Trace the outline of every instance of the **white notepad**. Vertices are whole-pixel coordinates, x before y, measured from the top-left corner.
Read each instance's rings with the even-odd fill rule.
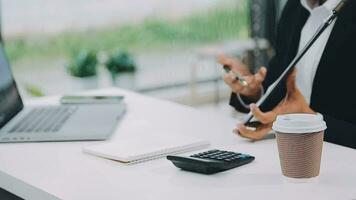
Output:
[[[211,144],[207,141],[197,139],[178,135],[166,134],[166,136],[154,137],[147,138],[137,137],[128,139],[124,139],[120,141],[107,142],[107,143],[85,147],[82,150],[86,153],[105,158],[129,164],[131,164],[151,160],[163,157],[167,155],[177,154],[205,148]]]

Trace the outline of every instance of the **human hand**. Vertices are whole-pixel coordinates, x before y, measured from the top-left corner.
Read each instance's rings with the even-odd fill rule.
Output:
[[[261,68],[256,74],[252,74],[249,70],[247,66],[240,61],[241,60],[229,58],[221,54],[218,58],[219,63],[230,68],[232,72],[226,74],[225,73],[223,78],[225,83],[231,88],[234,93],[238,93],[250,98],[253,98],[258,99],[261,91],[262,82],[263,82],[265,78],[267,73],[267,69],[265,67],[261,67]],[[236,73],[236,72],[242,75],[245,80],[246,80],[247,84],[248,85],[244,85],[239,82],[241,81],[236,80],[234,73]]]
[[[316,114],[309,106],[304,97],[299,90],[296,85],[295,78],[296,80],[296,69],[289,75],[286,83],[287,85],[287,93],[284,99],[271,111],[267,112],[263,112],[254,104],[249,105],[252,113],[253,113],[254,117],[258,119],[261,123],[255,130],[251,130],[251,129],[242,124],[238,125],[234,132],[240,135],[240,136],[254,140],[259,140],[264,138],[272,129],[272,124],[276,119],[277,115],[292,113],[305,113]]]

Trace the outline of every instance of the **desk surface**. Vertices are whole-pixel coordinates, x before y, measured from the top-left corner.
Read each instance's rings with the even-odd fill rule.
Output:
[[[356,199],[356,151],[351,149],[328,143],[324,143],[321,174],[317,181],[308,183],[295,183],[287,182],[281,175],[276,143],[273,139],[252,143],[233,135],[231,131],[236,123],[235,119],[211,113],[197,111],[191,108],[125,91],[114,89],[107,89],[94,92],[98,94],[125,94],[128,112],[118,127],[116,132],[110,140],[118,140],[136,135],[140,135],[144,139],[153,135],[170,133],[195,136],[212,141],[212,148],[220,148],[235,151],[249,153],[256,156],[256,160],[248,165],[221,173],[209,176],[182,171],[176,168],[165,159],[161,159],[129,166],[113,161],[96,157],[82,153],[82,147],[103,142],[68,142],[13,144],[0,144],[0,187],[26,199],[59,199],[74,200],[83,199],[88,200],[95,199],[138,199],[142,200],[147,199],[237,199]],[[59,100],[55,97],[50,97],[35,102],[53,104]]]

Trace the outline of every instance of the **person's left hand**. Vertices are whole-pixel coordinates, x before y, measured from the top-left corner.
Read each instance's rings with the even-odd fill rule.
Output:
[[[272,129],[272,124],[276,119],[277,115],[283,114],[294,113],[305,113],[316,114],[309,106],[304,97],[296,86],[296,81],[295,83],[296,75],[296,69],[289,75],[286,83],[287,85],[287,93],[284,99],[271,111],[263,113],[255,104],[251,104],[250,107],[251,111],[256,119],[262,123],[254,130],[249,129],[249,128],[242,124],[238,125],[234,132],[240,135],[240,136],[254,140],[259,140],[264,138]]]

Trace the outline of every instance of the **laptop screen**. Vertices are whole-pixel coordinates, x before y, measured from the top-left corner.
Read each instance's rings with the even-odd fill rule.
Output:
[[[13,117],[23,108],[23,104],[20,96],[15,82],[8,62],[5,53],[2,42],[1,44],[0,42],[0,128],[1,128]]]

